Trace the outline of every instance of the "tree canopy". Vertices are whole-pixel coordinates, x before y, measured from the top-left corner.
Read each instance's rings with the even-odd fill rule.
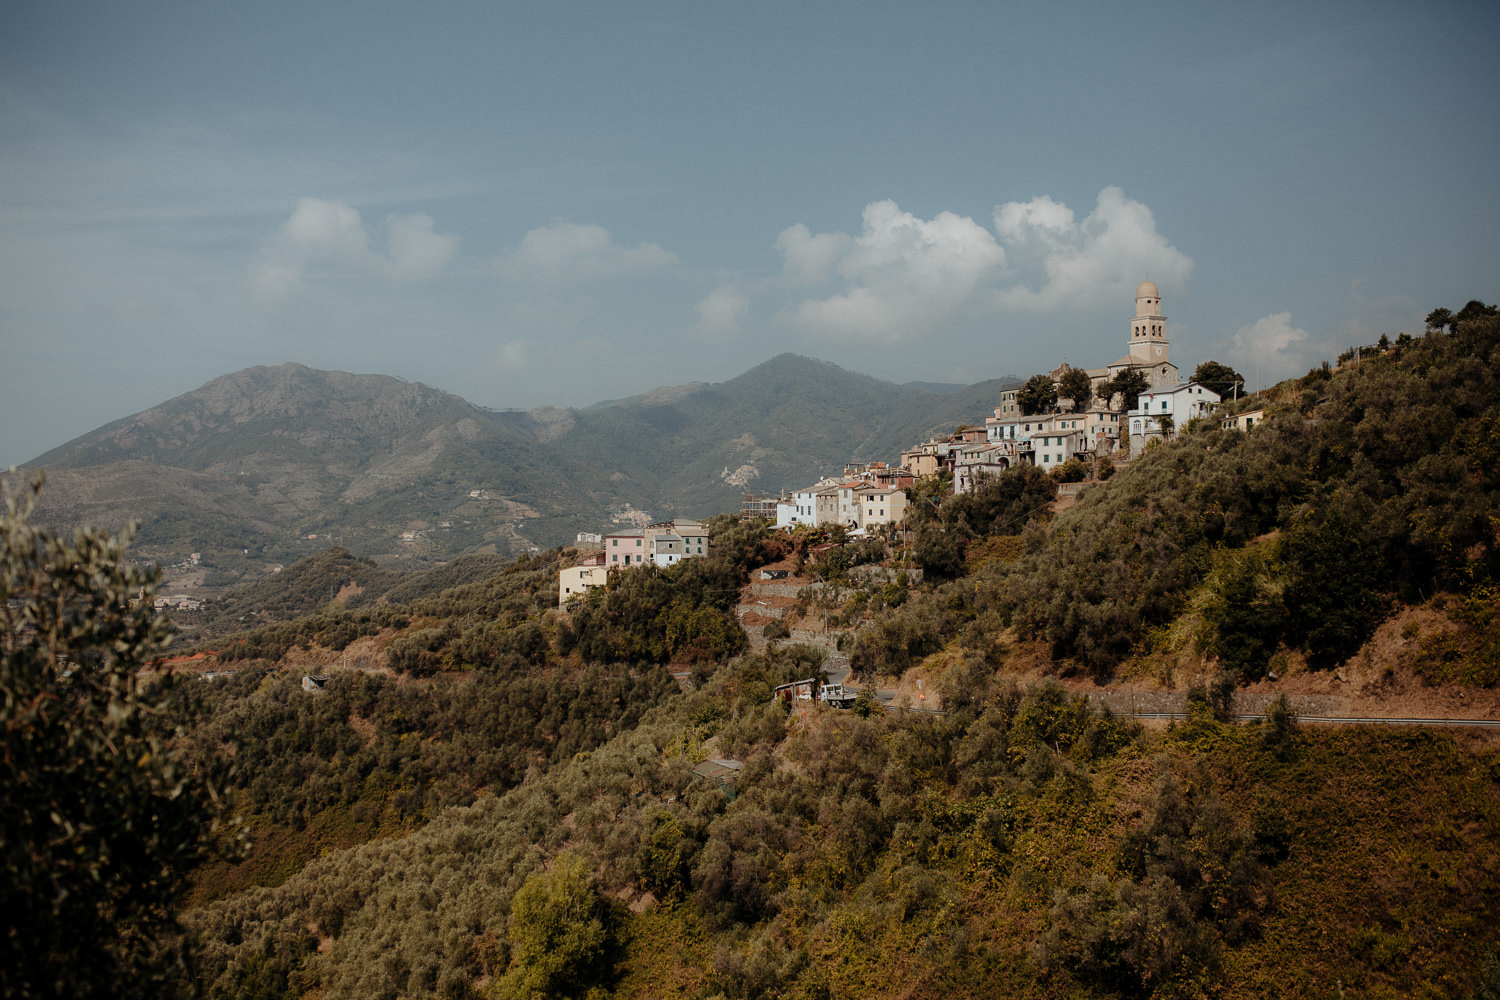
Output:
[[[1210,359],[1198,365],[1194,371],[1191,381],[1211,390],[1223,398],[1228,398],[1234,394],[1236,384],[1243,390],[1244,382],[1243,376],[1232,367]]]
[[[1500,309],[1493,305],[1488,305],[1479,300],[1471,300],[1451,318],[1454,328],[1464,327],[1482,320],[1492,319],[1500,315]]]
[[[1111,398],[1116,394],[1122,394],[1125,410],[1136,408],[1139,395],[1150,388],[1150,380],[1140,368],[1132,366],[1121,371],[1103,385],[1102,390]]]
[[[1058,397],[1058,388],[1049,374],[1038,374],[1031,377],[1017,392],[1017,402],[1023,414],[1028,415],[1041,413],[1051,409],[1056,404]]]
[[[1461,325],[1467,325],[1483,319],[1490,319],[1500,316],[1500,309],[1493,305],[1488,305],[1479,300],[1471,300],[1456,313],[1446,308],[1438,308],[1431,311],[1425,318],[1425,323],[1428,330],[1441,332],[1448,329],[1456,333]]]
[[[514,897],[510,922],[513,964],[498,984],[501,997],[522,999],[583,996],[597,973],[608,942],[603,902],[595,888],[587,862],[577,853],[562,853],[551,870],[532,874]]]
[[[185,890],[187,870],[205,856],[211,810],[206,787],[180,768],[166,723],[166,684],[143,682],[142,673],[167,639],[166,625],[153,615],[150,597],[155,574],[125,563],[126,539],[84,529],[64,540],[33,524],[31,517],[41,478],[27,492],[6,498],[0,527],[0,751],[7,765],[0,772],[1,909],[9,916],[9,930],[0,940],[0,996],[173,996],[184,965],[172,908]]]
[[[1060,397],[1071,400],[1074,405],[1074,412],[1081,412],[1087,410],[1093,399],[1093,382],[1086,370],[1074,368],[1069,368],[1061,377],[1058,383],[1057,392]]]

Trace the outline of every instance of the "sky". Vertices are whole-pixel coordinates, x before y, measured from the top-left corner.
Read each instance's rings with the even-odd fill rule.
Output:
[[[1173,360],[1185,370],[1209,358],[1234,365],[1254,387],[1303,372],[1353,343],[1420,330],[1430,309],[1499,299],[1500,5],[1489,3],[1084,4],[728,2],[443,4],[11,0],[0,7],[0,469],[244,367],[293,363],[421,381],[488,407],[584,406],[678,383],[725,381],[787,350],[890,381],[972,382],[1072,365],[1099,367],[1125,354],[1136,285],[1147,277],[1160,287]]]

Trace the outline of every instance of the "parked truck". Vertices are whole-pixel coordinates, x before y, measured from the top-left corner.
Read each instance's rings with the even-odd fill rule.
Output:
[[[817,678],[808,678],[779,685],[773,690],[773,696],[790,704],[801,702],[816,702],[838,708],[850,708],[857,698],[857,692],[846,690],[842,683],[820,683]]]

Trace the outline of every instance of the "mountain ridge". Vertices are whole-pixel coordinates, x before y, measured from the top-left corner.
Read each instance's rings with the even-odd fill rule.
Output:
[[[46,468],[52,478],[38,514],[59,526],[142,524],[136,548],[160,560],[195,551],[232,551],[268,564],[299,558],[330,537],[360,556],[422,564],[473,551],[515,552],[562,543],[635,510],[658,516],[701,515],[736,509],[741,491],[781,492],[858,461],[896,460],[900,449],[954,425],[983,418],[1010,377],[944,391],[883,381],[822,361],[786,352],[719,384],[692,381],[582,408],[486,409],[443,390],[392,376],[317,370],[297,363],[242,369],[51,449],[22,468]]]

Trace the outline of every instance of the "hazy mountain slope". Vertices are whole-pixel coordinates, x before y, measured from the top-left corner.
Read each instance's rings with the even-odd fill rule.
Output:
[[[134,553],[147,558],[160,558],[168,551],[184,555],[203,546],[206,539],[219,539],[223,548],[261,550],[285,533],[281,512],[246,492],[238,483],[211,475],[127,459],[89,468],[49,467],[38,519],[64,529],[85,523],[117,532],[133,521],[141,527]]]
[[[288,363],[275,368],[251,368],[213,380],[197,390],[88,434],[38,458],[34,464],[52,468],[95,467],[126,459],[234,479],[243,489],[288,513],[306,514],[346,494],[354,501],[381,491],[378,482],[430,468],[450,441],[504,434],[504,428],[490,415],[454,395],[386,376],[317,371]]]
[[[138,552],[166,560],[190,551],[231,552],[286,563],[334,542],[361,556],[429,563],[475,549],[514,552],[531,545],[552,546],[607,523],[612,513],[631,506],[657,516],[710,514],[735,509],[743,491],[780,492],[841,471],[846,461],[898,460],[900,449],[955,424],[982,419],[994,405],[1001,384],[986,383],[944,393],[875,379],[787,353],[723,383],[673,386],[580,410],[489,411],[427,386],[386,376],[317,371],[297,364],[246,369],[76,439],[30,463],[54,471],[41,514],[56,524],[142,522]]]
[[[558,444],[580,461],[615,461],[629,455],[632,480],[648,474],[661,482],[657,503],[688,512],[707,506],[730,510],[742,491],[777,493],[841,471],[844,462],[897,461],[901,449],[961,422],[982,419],[994,406],[1002,383],[986,383],[945,394],[884,382],[822,362],[785,353],[725,383],[685,388],[672,398],[640,397],[579,413],[576,427]]]
[[[409,524],[445,518],[475,488],[491,488],[500,496],[513,489],[545,485],[547,464],[537,450],[549,421],[533,421],[525,414],[488,412],[453,395],[391,377],[318,371],[290,364],[233,373],[142,413],[115,422],[40,457],[32,465],[59,470],[44,499],[44,514],[55,521],[77,516],[120,522],[131,516],[143,521],[141,544],[148,549],[188,542],[194,523],[254,518],[271,539],[330,533],[365,554],[392,554],[392,543]],[[120,497],[119,512],[103,500],[84,507],[73,495],[96,495],[102,490],[83,481],[130,482],[141,485]],[[461,534],[458,550],[482,543],[497,519],[480,517],[477,529]],[[184,532],[158,530],[158,521],[170,511],[187,524]],[[231,541],[222,529],[197,542],[200,549]],[[211,497],[203,504],[183,488],[185,475]],[[279,559],[300,554],[271,542]]]

